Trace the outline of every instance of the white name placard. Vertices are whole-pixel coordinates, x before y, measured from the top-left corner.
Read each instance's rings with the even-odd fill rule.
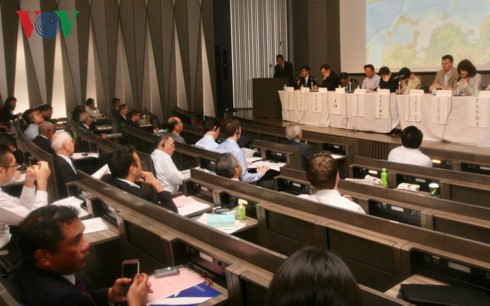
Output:
[[[468,127],[488,128],[488,104],[490,100],[490,97],[483,97],[479,96],[481,97],[468,98]]]
[[[365,90],[356,90],[353,95],[352,112],[352,116],[357,117],[364,117],[364,102]]]
[[[307,92],[308,91],[301,91],[298,96],[297,105],[297,111],[301,112],[305,112],[305,103]]]
[[[295,93],[294,91],[287,91],[286,96],[286,100],[287,98],[285,105],[285,109],[288,111],[292,111],[293,109],[293,101]]]
[[[443,96],[434,96],[430,101],[430,117],[431,123],[436,124],[444,124],[447,122],[448,116],[449,107],[451,102],[451,97]]]
[[[422,96],[420,95],[409,95],[406,97],[405,110],[405,121],[416,122],[420,122],[421,120],[421,106]]]
[[[335,92],[334,94],[330,95],[328,100],[329,106],[329,111],[330,115],[341,115],[341,106],[345,105],[346,103],[346,97],[345,93],[339,93]]]
[[[378,119],[384,119],[388,118],[389,108],[389,107],[391,100],[390,91],[386,89],[380,89],[377,91],[377,95],[375,99],[375,118]]]
[[[311,111],[315,113],[319,113],[322,111],[321,96],[323,94],[324,96],[324,93],[321,94],[318,92],[311,94],[308,100],[309,104],[311,104]]]

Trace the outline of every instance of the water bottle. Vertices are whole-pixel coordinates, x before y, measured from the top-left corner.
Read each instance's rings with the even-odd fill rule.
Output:
[[[235,209],[236,209],[236,213],[235,218],[237,220],[245,220],[246,218],[246,208],[245,210],[246,201],[245,201],[241,199],[238,202],[238,204]]]
[[[381,177],[381,185],[385,187],[389,186],[388,185],[388,174],[386,170],[386,168],[382,168]]]
[[[402,89],[401,81],[399,81],[398,84],[398,93],[401,94],[402,92],[401,88]]]
[[[8,126],[8,128],[9,132],[13,135],[15,135],[15,130],[13,120],[10,120]]]
[[[352,92],[352,83],[349,79],[348,86],[348,92]]]

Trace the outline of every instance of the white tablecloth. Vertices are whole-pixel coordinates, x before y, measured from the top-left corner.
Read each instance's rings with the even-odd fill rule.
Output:
[[[468,145],[473,145],[483,147],[490,147],[490,132],[488,128],[488,119],[490,115],[489,98],[479,98],[471,96],[465,97],[451,97],[445,98],[426,94],[417,99],[413,96],[401,95],[396,96],[400,118],[401,129],[411,125],[417,126],[424,134],[424,139],[438,141],[445,141]]]
[[[319,126],[329,126],[329,114],[327,94],[326,92],[311,92],[289,91],[280,90],[279,95],[281,100],[282,110],[282,116],[283,120]]]
[[[390,95],[380,102],[380,95],[373,93],[369,93],[365,94],[361,97],[356,94],[337,93],[332,91],[326,92],[316,92],[284,91],[279,91],[282,108],[282,116],[283,120],[319,126],[329,126],[339,128],[386,133],[390,132],[393,128],[397,127],[399,123],[398,113],[395,95]],[[362,99],[362,103],[356,103]]]

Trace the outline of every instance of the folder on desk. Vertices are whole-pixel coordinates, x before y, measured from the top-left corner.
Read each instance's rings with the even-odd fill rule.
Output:
[[[207,285],[204,282],[189,288],[181,291],[166,298],[154,302],[148,305],[151,306],[157,306],[178,305],[182,305],[191,306],[198,305],[208,300],[221,294],[222,293],[213,288]]]

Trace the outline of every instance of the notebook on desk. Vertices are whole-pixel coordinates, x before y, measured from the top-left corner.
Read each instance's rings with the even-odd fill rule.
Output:
[[[196,285],[188,288],[170,296],[159,300],[147,305],[152,306],[158,306],[177,305],[196,306],[204,302],[221,294],[219,291],[209,286],[203,282]]]

